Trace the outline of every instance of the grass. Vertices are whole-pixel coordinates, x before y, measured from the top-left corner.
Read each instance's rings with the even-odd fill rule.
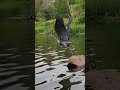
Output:
[[[79,36],[77,35],[81,35],[84,36],[85,34],[85,24],[79,24],[75,25],[77,24],[72,24],[71,27],[71,34]]]
[[[49,33],[54,34],[55,33],[54,30],[55,19],[53,20],[51,20],[39,22],[35,22],[35,32],[38,33]],[[80,22],[81,20],[82,19],[76,18],[74,19],[73,20],[73,21],[71,25],[71,34],[74,35],[80,35],[84,36],[85,32],[85,23],[82,23]],[[65,19],[64,17],[65,26],[66,24],[68,20],[69,19]],[[84,21],[82,21],[82,22],[83,22]]]
[[[38,33],[55,33],[53,32],[54,26],[54,24],[55,20],[48,20],[50,21],[37,22],[35,22],[35,32]]]

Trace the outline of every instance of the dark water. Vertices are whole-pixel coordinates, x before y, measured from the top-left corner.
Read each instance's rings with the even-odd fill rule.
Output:
[[[35,56],[33,52],[34,50],[34,35],[33,37],[34,31],[33,26],[34,24],[30,22],[21,21],[13,20],[1,20],[0,23],[0,90],[34,90],[34,70],[34,62]]]
[[[79,71],[74,72],[70,72],[67,67],[68,61],[67,63],[69,56],[70,58],[71,54],[69,50],[63,47],[59,46],[54,38],[50,36],[37,34],[36,36],[35,51],[36,51],[35,54],[35,90],[85,90],[85,86],[84,88],[85,82],[85,76],[84,69],[82,69]],[[85,41],[83,37],[71,37],[71,42],[73,43],[71,47],[72,50],[74,54],[78,55],[80,54],[84,54],[85,50]]]
[[[1,20],[0,23],[0,90],[34,90],[34,88],[37,90],[83,90],[86,88],[84,87],[85,81],[85,76],[84,69],[81,70],[76,72],[69,72],[68,68],[66,67],[68,59],[71,55],[70,51],[68,49],[58,46],[53,38],[54,37],[50,37],[42,35],[37,35],[36,37],[36,41],[34,38],[34,24],[30,22],[11,20],[13,21],[5,20]],[[91,41],[87,42],[87,44],[86,48],[93,52],[91,55],[97,66],[97,68],[109,68],[120,69],[119,51],[120,51],[118,47],[120,46],[119,38],[120,34],[119,25],[107,24],[109,25],[91,25],[87,27],[86,28],[87,32],[87,36],[92,39]],[[84,42],[85,42],[84,38],[80,37],[71,37],[72,47],[71,47],[74,54],[84,54],[85,52],[85,46]],[[34,61],[35,63],[35,68],[34,65]],[[35,49],[35,53],[34,55],[34,51]]]
[[[120,48],[119,50],[120,42],[120,29],[119,31],[120,25],[118,24],[89,24],[91,25],[86,25],[86,38],[92,39],[86,42],[86,51],[89,51],[91,55],[92,60],[94,60],[98,69],[116,69],[120,70],[120,62],[119,58],[120,60],[119,54]]]

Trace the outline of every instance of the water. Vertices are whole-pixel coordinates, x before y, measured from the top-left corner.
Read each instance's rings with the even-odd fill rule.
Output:
[[[14,20],[1,20],[0,23],[0,90],[34,90],[34,70],[34,61],[35,59],[33,51],[34,51],[34,38],[33,33],[34,35],[34,30],[32,26],[35,25],[30,22],[26,22]]]
[[[67,67],[67,61],[68,59],[71,55],[70,51],[67,49],[57,45],[55,40],[51,37],[46,36],[42,35],[36,35],[36,43],[34,43],[34,28],[33,23],[20,21],[12,20],[1,20],[0,23],[0,90],[34,90],[34,88],[37,90],[55,90],[60,90],[58,89],[65,90],[84,90],[85,78],[84,72],[83,69],[79,71],[74,72],[70,72]],[[88,43],[87,44],[86,48],[89,48],[90,51],[94,51],[91,54],[93,61],[94,59],[97,65],[97,68],[107,68],[118,69],[120,70],[119,49],[118,47],[120,46],[119,37],[120,30],[119,29],[119,25],[97,25],[93,24],[95,25],[86,26],[87,33],[89,33],[89,37],[93,39],[93,41]],[[85,41],[83,37],[78,37],[72,36],[71,38],[72,46],[71,48],[74,54],[84,54],[85,52],[85,45],[84,43]],[[34,49],[35,51],[35,56],[34,53]],[[34,64],[35,61],[35,66]]]
[[[98,69],[115,69],[120,70],[120,66],[119,53],[119,49],[120,43],[119,39],[120,35],[119,36],[120,31],[119,28],[119,24],[89,24],[91,25],[86,25],[86,38],[88,38],[92,40],[87,42],[86,43],[86,52],[88,51],[90,52],[92,61],[94,60],[94,62],[95,62]]]
[[[38,34],[36,35],[35,52],[35,90],[69,90],[85,90],[85,86],[84,88],[85,82],[85,76],[84,69],[82,69],[78,71],[74,72],[70,72],[67,67],[68,62],[67,62],[69,57],[71,56],[70,50],[58,45],[55,39],[52,37],[46,35],[42,35]],[[80,54],[84,54],[84,47],[85,49],[84,41],[85,41],[83,37],[71,37],[71,40],[72,44],[71,48],[74,54],[78,55]]]

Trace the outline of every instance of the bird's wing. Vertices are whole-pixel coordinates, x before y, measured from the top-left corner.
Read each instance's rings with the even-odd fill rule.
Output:
[[[69,33],[67,29],[65,28],[59,28],[60,33],[59,31],[58,35],[61,41],[68,41],[69,35]]]
[[[66,28],[64,25],[60,25],[59,24],[57,25],[56,23],[55,27],[55,30],[60,39],[60,41],[68,41],[69,40],[70,32],[70,25],[72,21],[72,17],[68,22],[66,26]]]
[[[66,28],[70,34],[70,25],[72,21],[72,19],[71,17],[66,25]]]

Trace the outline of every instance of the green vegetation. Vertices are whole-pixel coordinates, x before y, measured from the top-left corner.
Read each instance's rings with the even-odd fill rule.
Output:
[[[35,29],[36,33],[50,33],[54,34],[55,33],[54,30],[55,18],[54,20],[50,20],[42,22],[35,22]],[[78,36],[79,35],[84,36],[85,34],[85,24],[83,23],[78,24],[78,20],[76,18],[71,25],[71,34],[73,35],[77,35]],[[66,24],[68,20],[69,19],[64,19],[65,23]]]
[[[84,36],[85,30],[85,0],[55,0],[55,2],[52,2],[53,0],[48,1],[50,2],[44,3],[43,0],[39,0],[35,0],[35,11],[36,9],[35,13],[36,17],[35,25],[35,29],[36,33],[54,33],[54,29],[55,19],[57,16],[62,16],[64,19],[65,25],[67,22],[70,15],[73,19],[71,26],[71,33],[75,35],[80,35]],[[44,0],[45,1],[47,0]]]
[[[33,15],[34,5],[34,1],[32,0],[27,1],[29,0],[0,0],[0,13],[1,11],[0,17],[15,16],[25,16],[30,15],[28,16]]]
[[[120,0],[87,0],[86,3],[86,16],[87,18],[91,18],[92,20],[89,21],[102,22],[108,22],[106,23],[111,22],[120,22]]]

